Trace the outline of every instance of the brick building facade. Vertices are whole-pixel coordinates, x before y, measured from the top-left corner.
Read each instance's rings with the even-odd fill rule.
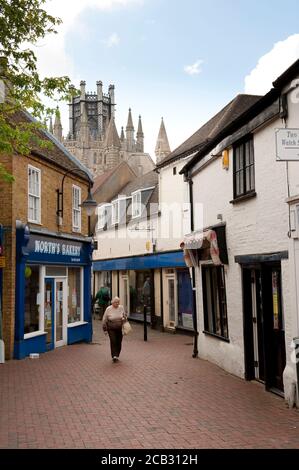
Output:
[[[30,331],[30,337],[26,337],[26,332],[17,340],[16,330],[18,323],[17,315],[21,316],[18,288],[24,289],[27,281],[23,279],[24,272],[20,272],[21,259],[27,275],[34,270],[27,266],[33,254],[24,247],[18,245],[18,227],[28,232],[28,246],[30,246],[30,239],[41,240],[45,243],[52,243],[52,247],[57,246],[58,253],[60,243],[68,244],[73,243],[81,250],[91,251],[91,241],[88,237],[88,221],[87,216],[78,204],[77,215],[74,206],[74,193],[80,195],[80,203],[86,199],[89,187],[92,183],[91,175],[85,167],[74,157],[49,133],[43,132],[42,137],[53,144],[50,149],[33,149],[29,156],[17,155],[1,155],[1,162],[9,173],[14,176],[14,183],[8,183],[0,178],[0,221],[3,233],[3,254],[5,258],[5,266],[2,270],[2,326],[6,360],[13,357],[23,357],[31,352],[42,352],[47,349],[42,341],[35,345],[33,338],[45,339],[48,335],[43,327],[45,312],[45,305],[41,297],[45,287],[40,284],[36,297],[36,301],[39,318],[39,331]],[[65,256],[65,261],[57,256],[53,260],[49,249],[46,257],[46,252],[42,253],[45,259],[39,261],[36,254],[31,267],[40,270],[41,279],[45,279],[47,266],[65,268],[65,272],[60,271],[62,285],[66,286],[68,270],[67,266],[84,266],[86,279],[91,265],[87,258],[82,260]],[[57,190],[61,190],[63,179],[63,218],[57,218],[58,203]],[[61,304],[63,322],[67,321],[69,313],[67,291],[64,300]],[[81,320],[88,324],[89,311],[83,311]],[[84,310],[90,310],[88,304],[89,299],[84,299]],[[77,339],[88,339],[88,334],[79,335]],[[32,177],[38,183],[32,191]],[[38,220],[33,220],[34,211],[38,211]],[[26,338],[33,344],[25,348]],[[74,224],[74,215],[81,223]],[[85,285],[80,297],[85,297]],[[23,118],[27,120],[32,118],[24,114]],[[37,189],[35,196],[30,194]],[[89,324],[89,334],[92,328]],[[69,343],[70,338],[64,338]],[[51,344],[55,347],[54,339]],[[55,279],[55,272],[51,279]]]

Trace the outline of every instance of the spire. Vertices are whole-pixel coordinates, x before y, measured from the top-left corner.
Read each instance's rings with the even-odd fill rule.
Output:
[[[129,108],[128,119],[126,129],[127,150],[129,152],[134,152],[135,150],[134,128],[131,112],[131,108]]]
[[[52,135],[53,133],[53,123],[52,116],[50,116],[49,123],[49,131]]]
[[[120,148],[121,144],[117,130],[115,125],[115,121],[113,117],[110,120],[107,130],[106,138],[105,143],[105,147],[110,148],[112,147],[116,148]]]
[[[54,129],[54,136],[55,136],[57,140],[62,141],[62,128],[60,115],[60,111],[58,106],[57,106],[55,114]]]
[[[157,159],[157,164],[171,152],[165,127],[164,122],[162,116],[160,128],[158,136],[156,145],[155,152]]]
[[[121,133],[120,140],[123,142],[125,140],[124,129],[122,125],[121,129]]]
[[[141,116],[139,115],[138,127],[137,134],[136,133],[137,138],[140,137],[142,137],[143,139],[144,136],[142,127]]]
[[[143,153],[144,151],[144,136],[142,126],[141,117],[139,114],[138,128],[136,136],[136,150],[139,152]]]
[[[131,108],[129,108],[128,119],[126,129],[126,131],[134,131],[133,120],[132,122]]]

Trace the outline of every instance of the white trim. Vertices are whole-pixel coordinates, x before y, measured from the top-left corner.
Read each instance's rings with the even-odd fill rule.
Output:
[[[115,225],[118,224],[119,220],[119,199],[116,199],[111,202],[112,206],[111,224],[111,225]]]
[[[111,207],[111,212],[112,210],[112,204],[110,203],[105,203],[97,208],[98,212],[98,215],[97,230],[99,230],[103,229],[107,221],[108,220],[104,220],[102,225],[100,225],[100,218],[102,218],[104,212],[107,208]]]
[[[80,314],[81,322],[84,322],[84,310],[83,312],[84,306],[84,268],[82,267],[80,267],[80,277],[81,275],[80,282],[80,286],[81,290],[80,297]]]
[[[24,340],[27,339],[29,339],[37,336],[46,335],[47,333],[47,332],[40,330],[38,331],[24,334]]]
[[[75,232],[81,232],[81,216],[82,218],[81,209],[81,187],[78,186],[73,184],[72,187],[72,230]],[[76,208],[75,201],[75,197],[74,197],[77,191],[78,191],[78,204]],[[75,225],[75,214],[79,215],[78,216],[78,225]]]
[[[66,326],[69,328],[71,328],[84,325],[84,324],[88,324],[88,322],[84,321],[79,321],[71,323],[70,323]]]
[[[142,211],[141,194],[141,190],[139,190],[132,193],[132,219],[139,218],[141,215]],[[137,201],[133,201],[136,197]],[[140,198],[140,200],[138,200],[138,195]]]
[[[41,169],[40,169],[29,164],[27,170],[27,179],[28,185],[27,183],[28,197],[27,203],[28,205],[27,209],[28,211],[28,222],[34,223],[40,225],[41,223]],[[30,192],[30,176],[29,174],[30,170],[38,175],[38,195],[34,194]],[[37,200],[37,219],[31,219],[30,216],[30,197],[36,198],[34,199]]]

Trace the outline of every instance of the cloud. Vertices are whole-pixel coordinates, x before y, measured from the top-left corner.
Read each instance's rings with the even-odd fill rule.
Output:
[[[294,34],[285,39],[274,44],[273,48],[259,59],[256,66],[245,78],[245,93],[252,94],[260,94],[262,95],[266,93],[271,89],[273,81],[279,76],[294,62],[299,58],[299,34]]]
[[[120,41],[120,38],[116,32],[112,33],[107,39],[101,41],[108,47],[109,48],[110,48],[118,45]]]
[[[203,62],[202,60],[197,60],[196,62],[191,65],[188,65],[184,67],[184,71],[189,75],[196,75],[200,74],[202,70],[201,69],[200,67]]]

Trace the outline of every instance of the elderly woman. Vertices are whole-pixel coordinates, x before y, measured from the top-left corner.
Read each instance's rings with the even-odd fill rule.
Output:
[[[102,324],[105,334],[109,333],[111,351],[112,361],[117,363],[121,351],[122,339],[123,335],[122,330],[122,324],[126,321],[127,317],[123,307],[120,303],[120,299],[118,297],[114,297],[110,306],[106,308],[103,318],[103,324]]]

